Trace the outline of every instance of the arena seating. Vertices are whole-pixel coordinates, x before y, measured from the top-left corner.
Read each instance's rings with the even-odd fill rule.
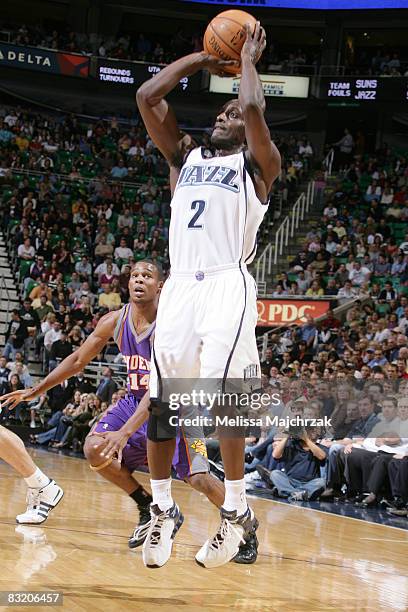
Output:
[[[69,343],[74,347],[81,343],[103,313],[127,300],[128,265],[147,257],[160,263],[166,273],[168,266],[167,248],[170,195],[167,166],[141,127],[121,123],[114,118],[108,121],[80,122],[76,117],[37,113],[32,110],[1,108],[0,113],[0,184],[3,233],[7,242],[9,261],[21,301],[28,298],[32,303],[27,309],[39,313],[20,347],[30,370],[27,386],[51,366],[55,366],[60,356],[51,354],[51,346],[45,336],[57,319],[69,336]],[[299,156],[300,147],[304,148],[305,137],[277,136],[283,154],[284,172],[275,187],[276,204],[271,205],[259,242],[267,241],[275,218],[294,198],[304,179],[310,171],[311,146]],[[86,371],[95,388],[98,384],[104,364],[109,364],[118,385],[123,386],[123,364],[115,362],[116,350],[111,346]],[[42,293],[47,295],[48,305],[38,310]],[[15,353],[10,346],[5,346],[7,360]],[[77,319],[83,303],[86,317]],[[7,311],[19,306],[18,302],[10,302]],[[56,341],[60,335],[59,331],[49,339]],[[28,411],[22,411],[21,416],[28,420]],[[205,136],[202,144],[209,144]]]
[[[167,167],[140,125],[126,125],[114,119],[84,124],[74,116],[46,115],[30,110],[2,108],[0,112],[0,177],[2,230],[7,242],[10,265],[22,303],[14,317],[24,320],[19,346],[13,345],[6,330],[1,392],[32,384],[33,377],[41,375],[81,344],[103,314],[127,300],[128,265],[147,256],[168,269],[167,245],[170,196]],[[379,150],[369,155],[337,160],[331,177],[318,170],[315,175],[315,223],[309,226],[300,251],[276,280],[273,296],[317,299],[325,294],[346,307],[342,321],[332,314],[318,323],[309,318],[303,326],[286,328],[271,336],[270,346],[262,356],[263,388],[268,392],[279,389],[287,413],[292,402],[300,415],[314,403],[315,415],[341,414],[334,429],[330,426],[320,433],[333,452],[332,468],[336,459],[334,444],[347,445],[348,422],[366,419],[361,414],[350,418],[346,403],[356,406],[367,393],[372,401],[375,424],[384,419],[381,406],[389,394],[398,397],[406,396],[408,312],[408,253],[406,180],[407,166],[405,151]],[[10,425],[31,420],[33,443],[80,452],[87,430],[102,411],[124,393],[124,368],[113,344],[79,377],[34,403],[1,416]],[[279,136],[275,138],[283,156],[283,172],[274,192],[287,206],[312,170],[313,152],[305,137]],[[268,460],[283,429],[252,432],[255,444],[248,444],[248,489],[276,494],[270,475],[274,464]],[[97,391],[105,378],[113,378],[112,394],[103,399]],[[275,214],[271,211],[259,240],[268,241]],[[404,408],[398,411],[400,437],[404,439]],[[342,398],[339,388],[347,383],[347,402]],[[216,464],[216,449],[210,449]]]

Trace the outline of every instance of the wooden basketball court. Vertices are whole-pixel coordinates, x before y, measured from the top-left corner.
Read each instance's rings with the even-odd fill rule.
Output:
[[[53,477],[64,487],[65,497],[43,527],[15,526],[15,515],[25,509],[25,485],[6,464],[0,463],[0,496],[1,501],[0,538],[1,556],[0,591],[61,590],[65,595],[62,610],[70,611],[153,610],[248,610],[325,611],[354,610],[372,612],[380,610],[405,611],[408,607],[408,531],[259,499],[251,500],[260,522],[260,555],[256,565],[249,566],[233,564],[209,571],[200,567],[194,561],[194,554],[218,524],[217,510],[203,497],[181,482],[174,482],[174,495],[185,514],[185,522],[177,537],[171,560],[163,568],[150,570],[143,567],[140,548],[130,552],[126,544],[138,516],[136,505],[124,494],[88,469],[86,461],[35,450],[33,455],[40,468]],[[142,473],[140,480],[145,483],[148,477]],[[19,607],[18,610],[32,610],[32,607]]]

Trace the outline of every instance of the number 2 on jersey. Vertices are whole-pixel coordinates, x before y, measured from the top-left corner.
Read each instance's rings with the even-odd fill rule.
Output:
[[[188,224],[188,229],[204,229],[204,223],[197,223],[198,220],[203,213],[205,209],[206,203],[204,200],[194,200],[191,204],[191,210],[195,212],[193,216]]]

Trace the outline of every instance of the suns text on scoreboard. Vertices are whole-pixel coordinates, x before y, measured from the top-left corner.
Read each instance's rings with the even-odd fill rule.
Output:
[[[330,81],[327,91],[327,97],[331,98],[332,97],[352,98],[358,100],[362,99],[367,100],[375,100],[377,95],[378,79],[357,79],[355,80],[348,80],[340,81],[336,80]]]

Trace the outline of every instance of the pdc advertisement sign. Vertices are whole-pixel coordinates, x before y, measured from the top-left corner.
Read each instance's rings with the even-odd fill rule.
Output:
[[[309,77],[286,76],[259,74],[265,96],[285,98],[283,97],[294,98],[307,98],[309,90]],[[209,92],[233,95],[238,95],[239,91],[240,81],[240,77],[228,78],[224,78],[211,74],[209,86]]]
[[[4,66],[9,67],[42,72],[87,78],[89,74],[89,58],[82,55],[65,53],[34,47],[27,47],[7,44],[0,42],[0,67]]]
[[[98,58],[96,78],[107,85],[115,85],[124,87],[128,86],[137,87],[160,72],[166,65],[143,62],[136,62]],[[178,92],[187,92],[198,91],[201,87],[201,75],[197,74],[189,77],[185,77],[181,79],[177,88]]]
[[[310,300],[279,300],[257,299],[258,319],[257,326],[267,327],[291,325],[303,325],[306,321],[306,316],[309,315],[315,319],[324,315],[328,312],[330,305],[330,301]]]

